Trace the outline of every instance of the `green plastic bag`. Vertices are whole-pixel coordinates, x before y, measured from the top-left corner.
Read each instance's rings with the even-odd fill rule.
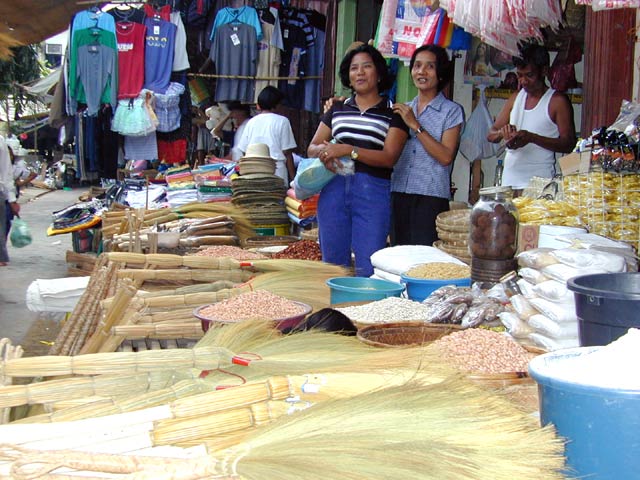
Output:
[[[13,247],[17,248],[21,248],[27,246],[32,243],[32,237],[28,226],[25,221],[18,217],[13,219],[11,231],[10,236],[10,240]]]

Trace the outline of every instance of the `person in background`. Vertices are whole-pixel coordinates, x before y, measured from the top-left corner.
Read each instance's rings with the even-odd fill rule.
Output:
[[[391,245],[432,245],[438,238],[435,224],[437,215],[448,210],[451,193],[451,174],[454,160],[457,154],[464,117],[464,111],[460,105],[445,98],[442,90],[449,82],[453,74],[452,63],[445,49],[436,45],[427,45],[417,48],[411,58],[409,67],[413,82],[419,93],[409,104],[395,103],[392,109],[401,116],[411,132],[400,157],[394,168],[391,180],[392,202],[392,224]]]
[[[248,145],[259,143],[268,144],[271,157],[276,160],[276,175],[282,178],[287,187],[295,175],[295,169],[292,152],[297,146],[289,120],[284,116],[278,113],[279,107],[285,95],[274,86],[267,86],[259,93],[257,108],[259,113],[247,122],[237,147],[238,151],[245,155]]]
[[[353,95],[344,101],[334,101],[330,109],[324,114],[308,149],[309,157],[318,157],[329,170],[336,171],[337,162],[343,157],[352,159],[355,164],[355,175],[336,175],[322,190],[318,204],[319,240],[324,261],[340,265],[351,266],[351,254],[355,255],[355,268],[357,276],[371,276],[373,272],[370,256],[375,252],[385,247],[390,225],[390,181],[392,169],[399,157],[408,135],[407,127],[399,115],[392,111],[390,101],[381,94],[392,86],[393,79],[380,52],[370,45],[358,45],[348,51],[341,62],[339,72],[342,84],[353,91]]]
[[[576,140],[572,106],[567,96],[556,91],[547,86],[545,81],[549,68],[549,53],[543,45],[527,44],[522,47],[520,57],[514,57],[513,61],[516,69],[520,90],[509,97],[496,119],[487,136],[488,141],[496,143],[504,141],[507,147],[502,178],[502,185],[512,187],[516,196],[522,193],[532,177],[552,178],[555,174],[555,152],[568,153],[574,149]]]
[[[229,113],[211,130],[211,135],[220,139],[224,138],[223,128],[229,120],[232,120],[234,131],[234,137],[233,144],[228,157],[234,161],[239,161],[243,154],[238,148],[239,141],[243,134],[244,129],[249,119],[251,119],[251,114],[249,105],[235,101],[228,104]]]
[[[23,158],[16,161],[15,156],[11,147],[7,147],[12,165],[12,169],[15,187],[16,189],[16,198],[19,198],[21,188],[27,186],[37,175],[37,174],[29,170]],[[5,201],[6,217],[6,235],[11,230],[11,226],[14,216],[13,212],[9,203]]]
[[[6,201],[13,215],[19,215],[20,210],[20,206],[17,202],[16,190],[9,150],[4,137],[0,134],[0,204],[3,206],[0,209],[0,266],[7,266],[9,259],[7,248],[7,238],[8,234],[7,225],[7,209],[3,207]]]

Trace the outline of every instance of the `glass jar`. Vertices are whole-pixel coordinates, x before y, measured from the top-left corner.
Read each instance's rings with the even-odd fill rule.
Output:
[[[517,240],[518,218],[517,210],[512,201],[513,193],[511,187],[491,187],[479,190],[480,198],[473,207],[471,214],[471,222],[469,246],[472,257],[489,260],[505,260],[512,259],[516,252]]]

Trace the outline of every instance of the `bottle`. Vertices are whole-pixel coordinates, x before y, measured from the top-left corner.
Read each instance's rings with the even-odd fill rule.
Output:
[[[471,225],[469,243],[470,251],[473,258],[489,260],[506,260],[513,259],[516,252],[518,221],[517,209],[512,201],[512,189],[508,187],[488,187],[480,190],[480,198],[473,207],[471,213]]]
[[[503,160],[498,158],[497,163],[495,170],[494,181],[494,186],[497,187],[501,186],[502,181],[503,167]]]

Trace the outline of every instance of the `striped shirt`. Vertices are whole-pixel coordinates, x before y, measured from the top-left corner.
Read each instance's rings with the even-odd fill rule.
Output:
[[[391,103],[388,99],[384,99],[378,104],[361,113],[353,96],[343,102],[335,102],[331,109],[321,117],[321,122],[331,128],[333,138],[338,142],[365,149],[382,150],[390,128],[399,128],[408,133],[408,128],[400,116],[392,112]],[[369,166],[361,162],[355,161],[356,172],[361,172],[382,178],[390,178],[392,169]]]
[[[391,191],[397,192],[432,196],[449,199],[451,190],[450,180],[453,162],[447,166],[443,166],[427,153],[414,132],[412,132],[393,171],[391,186]],[[464,119],[464,111],[460,105],[445,98],[441,91],[427,106],[419,116],[417,112],[418,101],[416,96],[409,104],[412,108],[420,125],[436,140],[440,142],[445,131],[463,123]]]

